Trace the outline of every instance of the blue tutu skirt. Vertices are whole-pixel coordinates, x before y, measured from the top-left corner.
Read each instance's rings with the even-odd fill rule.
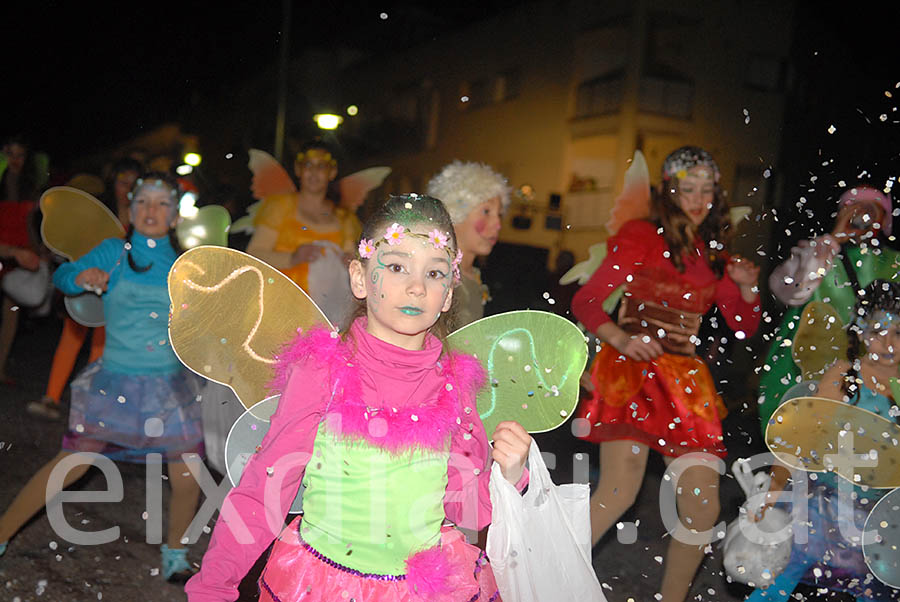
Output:
[[[839,517],[839,493],[834,487],[827,486],[815,486],[809,500],[808,509],[809,530],[808,545],[795,544],[792,550],[790,565],[807,568],[801,580],[811,586],[847,592],[861,599],[883,600],[900,600],[900,591],[883,584],[873,576],[865,562],[860,542],[845,539],[844,534],[863,530],[867,516],[877,501],[870,496],[866,504],[862,504],[862,496],[843,502],[853,509],[852,516]],[[819,568],[821,572],[813,573],[813,568]],[[848,523],[853,520],[853,527]]]
[[[180,461],[183,453],[203,454],[203,440],[199,378],[185,370],[162,374],[130,374],[105,370],[102,359],[87,366],[72,383],[68,431],[63,440],[63,449],[67,451],[88,451],[102,453],[114,460],[141,463],[148,462],[147,453],[161,454],[163,462]]]

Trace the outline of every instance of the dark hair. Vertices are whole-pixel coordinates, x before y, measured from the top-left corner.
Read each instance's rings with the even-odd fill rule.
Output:
[[[180,196],[180,188],[176,178],[170,174],[159,172],[147,172],[136,181],[131,193],[133,198],[145,184],[151,181],[161,181],[173,191],[176,210]],[[140,273],[146,272],[152,267],[153,263],[143,266],[138,266],[134,260],[131,251],[131,239],[135,229],[131,222],[126,233],[125,243],[128,250],[127,259],[129,267],[134,271]],[[176,255],[180,255],[183,251],[178,241],[175,229],[170,227],[168,234],[170,243]]]
[[[882,311],[900,315],[900,283],[880,279],[872,282],[858,295],[858,301],[851,316],[852,320],[848,328],[848,339],[847,358],[850,365],[844,377],[841,388],[851,404],[856,405],[859,400],[862,380],[859,375],[860,369],[860,357],[862,345],[862,336],[869,323],[877,312]]]
[[[332,158],[337,162],[337,157],[334,150],[331,145],[330,145],[320,138],[313,138],[315,139],[308,140],[301,144],[298,151],[298,154],[306,152],[313,149],[317,149],[325,151],[331,154]]]
[[[114,163],[110,172],[111,181],[114,182],[116,177],[120,174],[133,171],[140,175],[144,170],[144,169],[141,163],[132,157],[124,157],[119,159]]]
[[[2,146],[15,145],[22,146],[26,151],[26,159],[21,173],[16,183],[18,198],[15,200],[35,200],[38,195],[38,167],[29,141],[23,135],[13,135],[4,139]],[[9,176],[9,170],[7,169],[0,178],[0,195],[6,195],[6,183]]]
[[[391,196],[364,222],[361,238],[375,240],[382,238],[386,228],[395,223],[408,227],[423,225],[432,226],[449,235],[449,244],[451,255],[455,255],[458,248],[457,242],[451,219],[442,201],[426,195],[405,194]],[[433,334],[443,341],[455,326],[455,311],[456,299],[454,298],[449,311],[442,313],[430,330]],[[357,318],[366,315],[366,300],[357,300],[357,304],[350,316],[348,327]],[[365,266],[369,260],[360,257],[359,261]]]
[[[685,254],[694,252],[693,224],[677,202],[677,178],[673,178],[669,183],[664,182],[651,196],[651,218],[662,230],[662,234],[671,254],[670,259],[680,272],[684,272],[684,260]],[[713,204],[703,222],[695,230],[704,243],[705,259],[718,277],[723,275],[726,262],[726,252],[733,233],[727,201],[718,183],[715,183]],[[713,240],[717,243],[714,249],[709,245]]]

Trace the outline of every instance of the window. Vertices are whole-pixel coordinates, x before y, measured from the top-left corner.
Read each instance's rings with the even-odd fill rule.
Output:
[[[692,113],[693,91],[693,83],[689,81],[659,76],[643,76],[640,81],[638,99],[638,107],[640,112],[654,113],[674,117],[686,119],[690,118]]]
[[[596,116],[612,113],[619,111],[622,103],[624,86],[624,71],[619,71],[599,77],[584,82],[579,85],[576,92],[576,104],[575,117],[580,118]]]
[[[462,82],[459,89],[458,105],[461,111],[506,101],[519,95],[520,89],[520,77],[518,71],[511,70],[502,72],[490,78],[483,78],[475,80]]]

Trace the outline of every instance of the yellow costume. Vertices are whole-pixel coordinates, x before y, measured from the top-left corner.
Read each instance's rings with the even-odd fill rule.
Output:
[[[279,233],[273,251],[279,252],[292,253],[305,244],[320,242],[330,242],[345,250],[347,242],[344,223],[348,217],[356,218],[350,215],[340,220],[341,224],[338,229],[326,231],[317,230],[314,226],[308,225],[299,219],[297,213],[297,193],[271,195],[264,200],[255,220],[255,225],[262,225]],[[308,290],[308,281],[309,263],[301,263],[281,271],[304,289]],[[348,239],[351,243],[355,239]],[[324,246],[321,252],[325,253]]]

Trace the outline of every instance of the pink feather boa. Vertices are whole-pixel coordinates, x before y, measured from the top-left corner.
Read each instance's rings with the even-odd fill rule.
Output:
[[[407,583],[410,591],[425,600],[430,600],[437,596],[449,593],[451,586],[449,579],[455,572],[454,568],[446,555],[440,546],[435,546],[411,555],[406,561],[407,577]]]
[[[474,357],[456,352],[444,355],[438,365],[447,384],[441,389],[437,399],[426,404],[397,408],[371,408],[363,399],[358,369],[353,360],[353,340],[345,342],[335,332],[323,327],[317,327],[304,334],[302,332],[276,356],[275,376],[268,386],[273,393],[283,390],[288,380],[293,365],[298,362],[313,361],[329,368],[330,387],[335,394],[327,410],[329,427],[338,434],[367,441],[395,454],[416,448],[445,449],[451,435],[462,426],[467,415],[475,411],[475,396],[485,382],[484,369]]]

